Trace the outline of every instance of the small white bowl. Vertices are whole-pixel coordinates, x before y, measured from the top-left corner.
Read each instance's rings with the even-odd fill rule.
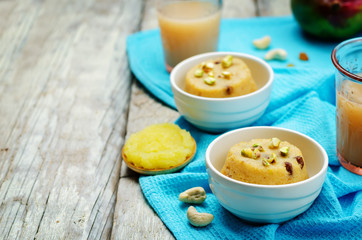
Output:
[[[173,93],[176,106],[181,115],[192,124],[203,130],[214,132],[222,132],[227,130],[234,129],[250,125],[262,116],[270,101],[270,97],[274,75],[272,68],[262,59],[247,54],[232,52],[212,52],[194,56],[183,61],[176,66],[172,71],[170,76],[171,86]],[[201,97],[185,92],[185,78],[188,71],[194,66],[209,59],[229,55],[241,58],[247,64],[258,87],[258,90],[252,93],[241,96],[228,98],[219,98]]]
[[[206,166],[210,187],[220,204],[229,211],[235,215],[247,221],[263,223],[277,223],[289,220],[304,212],[310,207],[321,191],[326,175],[328,164],[328,157],[324,149],[314,140],[307,136],[292,130],[274,127],[249,127],[228,132],[215,139],[208,147],[206,153]],[[271,138],[276,136],[283,141],[287,141],[296,146],[301,150],[307,167],[309,178],[303,181],[295,183],[282,185],[263,185],[247,183],[235,180],[224,175],[220,172],[226,159],[228,151],[233,145],[243,141],[249,141],[256,138]]]

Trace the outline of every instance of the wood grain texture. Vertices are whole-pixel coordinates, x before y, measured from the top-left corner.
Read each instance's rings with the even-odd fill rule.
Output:
[[[256,0],[257,6],[257,11],[259,16],[280,16],[289,15],[293,12],[291,12],[290,0]]]
[[[163,223],[146,202],[140,189],[138,181],[138,175],[133,177],[124,177],[120,179],[117,198],[117,203],[114,218],[114,226],[112,232],[112,239],[130,239],[134,240],[143,239],[160,239],[165,240],[170,239],[174,239],[173,235],[171,234]]]
[[[236,0],[223,0],[222,18],[247,18],[256,16],[257,11],[257,7],[254,0],[244,0],[240,1]]]
[[[124,39],[138,28],[138,23],[142,9],[142,1],[113,0],[97,1],[89,0],[67,1],[0,1],[0,8],[2,19],[0,26],[0,167],[0,239],[104,239],[110,237],[121,163],[120,158],[120,149],[123,144],[130,95],[131,77],[127,62]]]

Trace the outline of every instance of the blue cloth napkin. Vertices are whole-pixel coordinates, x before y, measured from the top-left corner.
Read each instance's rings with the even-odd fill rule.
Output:
[[[218,135],[204,132],[194,127],[181,117],[176,122],[180,127],[189,131],[196,141],[198,149],[193,161],[178,173],[154,176],[144,176],[140,178],[140,186],[148,202],[177,239],[336,239],[362,239],[362,177],[349,172],[341,167],[336,156],[335,103],[334,70],[330,60],[331,51],[337,43],[327,43],[312,39],[304,35],[292,17],[262,18],[222,20],[219,50],[246,52],[262,58],[266,51],[255,50],[252,45],[252,40],[269,34],[272,38],[272,48],[281,47],[288,51],[288,62],[270,61],[275,73],[275,81],[273,87],[271,101],[264,115],[253,126],[278,126],[298,131],[312,137],[324,147],[329,156],[329,167],[325,183],[319,196],[307,211],[293,219],[281,224],[251,224],[239,219],[226,210],[219,204],[209,188],[204,160],[206,148]],[[152,94],[171,107],[175,107],[169,83],[169,76],[164,67],[161,44],[158,29],[134,34],[127,39],[127,49],[131,68],[136,77]],[[207,200],[201,205],[196,207],[199,211],[212,213],[215,220],[205,228],[195,228],[188,223],[186,216],[188,205],[178,200],[178,194],[194,186],[203,186],[207,192]],[[311,60],[306,62],[298,60],[299,52],[306,52]],[[295,67],[287,67],[287,63],[292,63]]]

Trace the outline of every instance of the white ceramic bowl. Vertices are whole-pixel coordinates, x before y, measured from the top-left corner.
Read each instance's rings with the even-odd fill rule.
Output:
[[[183,61],[176,66],[172,71],[170,76],[171,86],[178,111],[191,123],[201,129],[213,132],[220,132],[250,125],[262,116],[270,101],[270,97],[274,75],[272,68],[262,59],[247,54],[232,52],[212,52],[194,56]],[[228,98],[216,98],[202,97],[190,94],[184,91],[185,85],[185,77],[187,72],[194,66],[206,60],[221,56],[225,56],[230,55],[241,58],[247,64],[258,87],[257,91],[246,95]]]
[[[208,147],[206,153],[206,165],[209,183],[212,191],[222,206],[235,215],[247,221],[265,223],[279,223],[293,218],[307,210],[312,204],[319,194],[325,179],[328,165],[328,157],[324,149],[314,140],[307,136],[295,131],[274,127],[249,127],[228,132],[215,139]],[[263,185],[246,183],[232,179],[224,175],[220,172],[226,159],[228,151],[233,145],[243,141],[249,141],[255,138],[271,138],[276,136],[283,141],[287,141],[296,146],[302,151],[309,176],[309,178],[303,181],[295,183],[282,185]]]

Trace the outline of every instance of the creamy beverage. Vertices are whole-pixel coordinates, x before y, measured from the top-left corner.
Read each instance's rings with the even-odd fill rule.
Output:
[[[362,167],[362,84],[352,81],[346,80],[343,81],[340,89],[337,93],[337,146],[338,156],[342,164],[346,162],[359,167]]]
[[[158,17],[167,70],[170,72],[175,65],[185,59],[198,54],[217,50],[220,22],[220,7],[216,3],[196,1],[174,1],[176,2],[167,3],[158,9]]]
[[[335,77],[336,95],[336,104],[337,152],[338,159],[344,168],[358,175],[362,175],[362,60],[362,37],[357,37],[339,43],[333,50],[331,55],[331,59],[336,69]]]

